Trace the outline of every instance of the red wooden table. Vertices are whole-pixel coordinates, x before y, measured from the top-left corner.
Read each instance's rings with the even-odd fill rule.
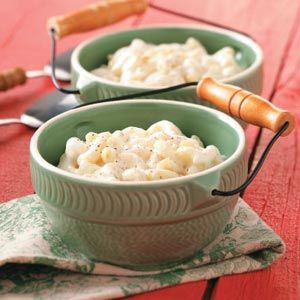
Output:
[[[208,1],[200,0],[179,1],[155,0],[155,4],[188,14],[208,19],[247,32],[262,46],[265,57],[263,95],[278,105],[291,111],[296,115],[297,127],[293,134],[280,140],[271,152],[262,170],[253,183],[244,194],[244,198],[258,213],[286,241],[287,249],[285,256],[268,269],[262,271],[245,274],[228,276],[208,281],[195,282],[131,297],[130,300],[171,299],[213,299],[217,300],[236,299],[275,299],[300,299],[300,188],[299,183],[300,179],[300,148],[298,144],[300,140],[299,126],[300,114],[300,2],[295,0],[278,0],[274,1],[258,0],[212,0]],[[0,2],[0,69],[19,65],[29,69],[42,67],[48,60],[50,43],[45,27],[46,19],[50,16],[63,13],[92,1],[82,0],[63,1],[59,0],[10,0]],[[17,124],[0,128],[0,203],[33,192],[29,171],[29,142],[34,131]],[[0,117],[17,117],[39,96],[53,89],[50,79],[31,79],[27,84],[5,93],[0,94]],[[117,28],[157,23],[191,23],[191,21],[150,8],[143,17],[134,17],[104,30],[108,32]],[[247,130],[250,154],[253,166],[272,134],[268,131],[255,128],[250,126]],[[59,50],[63,51],[92,35],[99,34],[102,31],[69,37],[59,43]]]

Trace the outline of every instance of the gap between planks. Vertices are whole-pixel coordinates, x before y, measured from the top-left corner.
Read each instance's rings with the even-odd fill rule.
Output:
[[[281,77],[284,70],[288,62],[287,58],[291,49],[295,42],[294,37],[296,36],[299,26],[300,4],[295,15],[294,21],[289,34],[281,59],[279,67],[277,72],[272,90],[269,97],[269,102],[273,102],[274,98],[279,90],[280,88]],[[256,155],[259,151],[258,147],[262,138],[263,128],[260,128],[255,139],[252,151],[251,151],[249,156],[248,171],[252,170],[255,166],[253,165]],[[220,278],[216,278],[209,281],[208,285],[202,300],[209,300],[214,299],[213,294]],[[243,196],[246,190],[241,193],[241,196]]]

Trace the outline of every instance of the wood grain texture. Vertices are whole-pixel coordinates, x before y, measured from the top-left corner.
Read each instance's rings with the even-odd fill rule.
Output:
[[[295,126],[295,119],[293,114],[276,106],[269,101],[261,97],[239,87],[223,83],[208,77],[199,81],[197,88],[197,95],[201,98],[212,104],[213,104],[221,110],[232,116],[236,117],[250,124],[269,129],[276,133],[280,130],[285,123],[289,124],[282,136],[285,136],[291,133]]]
[[[16,68],[11,68],[6,70],[0,71],[0,92],[2,91],[6,91],[19,85],[21,85],[25,83],[27,79],[26,76],[25,70],[19,67],[14,67]]]
[[[147,7],[147,3],[146,0],[109,0],[105,1],[100,1],[77,9],[63,15],[52,17],[48,19],[47,26],[47,30],[54,29],[55,33],[57,39],[70,35],[70,34],[86,32],[110,25],[118,22],[133,15],[144,13]]]
[[[287,250],[283,258],[269,268],[263,271],[246,274],[222,277],[218,282],[214,291],[212,299],[216,300],[239,299],[255,299],[296,300],[300,299],[300,180],[300,166],[299,162],[300,154],[299,142],[300,138],[300,60],[299,52],[300,42],[299,16],[297,16],[296,22],[298,30],[293,37],[291,47],[286,57],[287,61],[281,75],[279,83],[274,98],[274,103],[293,112],[296,118],[296,130],[289,136],[279,141],[270,154],[260,174],[246,192],[244,198],[275,231],[282,237],[286,244]],[[264,130],[255,157],[254,165],[272,135],[270,131]]]
[[[138,295],[136,295],[124,298],[124,299],[129,300],[185,300],[199,300],[203,298],[205,291],[206,281],[199,282],[187,283],[184,284],[166,288]]]

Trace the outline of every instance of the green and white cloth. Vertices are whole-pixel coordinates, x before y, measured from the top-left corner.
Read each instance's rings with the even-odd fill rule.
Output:
[[[256,213],[240,198],[232,219],[223,230],[223,232],[215,241],[199,252],[189,261],[175,267],[157,272],[139,272],[89,260],[87,257],[71,249],[54,233],[37,196],[30,195],[25,197],[0,205],[0,298],[7,299],[112,299],[148,291],[187,282],[209,279],[227,274],[242,273],[262,269],[269,266],[284,253],[284,243],[276,233],[258,217]]]

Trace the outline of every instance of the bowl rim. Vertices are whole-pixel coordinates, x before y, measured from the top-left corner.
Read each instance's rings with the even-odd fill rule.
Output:
[[[80,52],[89,44],[99,39],[123,33],[147,29],[167,29],[186,28],[202,30],[213,32],[221,33],[234,38],[240,42],[242,42],[250,47],[254,51],[256,56],[254,61],[249,67],[234,75],[224,79],[220,79],[221,82],[227,83],[231,83],[232,81],[242,79],[247,76],[253,72],[261,66],[263,62],[263,52],[261,48],[255,41],[243,34],[229,30],[206,25],[182,24],[157,24],[155,25],[150,25],[127,29],[114,31],[109,33],[99,35],[88,39],[79,44],[74,50],[71,56],[71,65],[78,73],[86,76],[92,81],[94,81],[108,85],[117,87],[128,88],[139,91],[142,89],[153,90],[158,89],[164,87],[149,87],[149,86],[125,84],[102,78],[88,71],[80,64],[79,59]],[[187,87],[187,89],[191,89],[194,87]]]
[[[233,154],[220,164],[203,171],[193,174],[163,180],[143,181],[102,181],[98,179],[85,177],[63,170],[49,163],[43,158],[38,149],[38,139],[45,129],[57,121],[67,116],[78,113],[78,112],[106,106],[114,106],[119,105],[120,101],[91,104],[90,105],[74,109],[61,114],[49,120],[38,129],[31,138],[30,145],[30,154],[37,164],[47,171],[66,178],[75,182],[87,184],[95,186],[110,187],[135,187],[139,188],[152,187],[163,187],[175,184],[182,184],[212,173],[221,171],[232,164],[242,156],[245,148],[246,140],[244,131],[238,122],[231,117],[224,113],[214,109],[195,104],[168,100],[146,99],[132,99],[128,100],[122,100],[121,103],[127,104],[138,103],[149,103],[174,105],[179,107],[183,106],[197,109],[207,111],[213,114],[222,121],[229,124],[237,134],[239,139],[237,147]]]

